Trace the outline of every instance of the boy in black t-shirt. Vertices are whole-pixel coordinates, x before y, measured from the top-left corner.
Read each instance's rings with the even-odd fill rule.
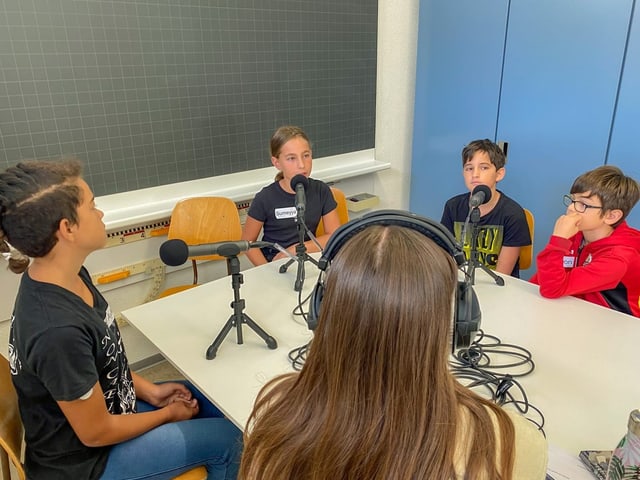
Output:
[[[504,178],[506,159],[500,147],[488,139],[471,141],[462,151],[463,176],[467,187],[471,193],[478,185],[486,185],[491,191],[491,196],[488,202],[479,206],[480,217],[477,244],[478,258],[482,264],[497,272],[519,277],[519,257],[521,248],[531,244],[531,238],[525,215],[521,206],[497,189],[497,183]],[[461,237],[464,225],[470,211],[469,205],[470,193],[463,193],[452,198],[446,202],[442,216],[441,223],[449,229],[464,246],[465,253],[469,258],[471,229],[466,230],[464,242]]]
[[[106,300],[94,285],[83,264],[89,254],[104,247],[107,237],[102,211],[97,208],[91,188],[81,177],[81,166],[76,160],[57,161],[24,162],[0,172],[0,250],[11,271],[22,276],[11,319],[8,347],[9,361],[25,433],[25,471],[29,480],[104,480],[130,478],[172,478],[199,465],[207,467],[209,479],[231,480],[236,478],[243,434],[189,382],[165,382],[156,384],[131,371],[115,317]]]

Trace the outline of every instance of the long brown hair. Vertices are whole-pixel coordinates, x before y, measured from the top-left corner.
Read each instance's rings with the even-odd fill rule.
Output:
[[[294,126],[281,126],[275,131],[270,140],[270,153],[272,157],[279,157],[282,147],[290,140],[296,137],[300,137],[307,141],[307,142],[311,148],[311,143],[307,135],[300,127]],[[283,174],[280,170],[275,177],[275,181],[279,181],[283,178]]]
[[[346,243],[338,253],[329,268],[318,326],[303,371],[278,377],[267,384],[258,397],[245,432],[245,444],[239,478],[256,480],[331,479],[451,479],[462,473],[465,478],[512,479],[514,425],[500,408],[476,395],[458,383],[448,369],[453,297],[458,272],[450,256],[424,235],[408,228],[393,226],[369,226]],[[468,422],[471,434],[460,439],[460,423]],[[455,472],[454,465],[462,454],[465,472]],[[496,438],[492,416],[498,421],[500,442]]]
[[[81,176],[81,163],[76,159],[71,158],[60,161],[29,161],[20,163],[0,173],[0,252],[12,252],[8,267],[15,273],[22,273],[28,266],[30,257],[42,257],[48,254],[57,242],[56,232],[60,221],[65,217],[73,223],[77,223],[77,208],[81,201],[81,190],[71,182]]]

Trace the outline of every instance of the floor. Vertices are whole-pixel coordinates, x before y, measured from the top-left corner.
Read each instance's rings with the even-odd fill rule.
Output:
[[[153,365],[138,370],[135,372],[148,380],[155,382],[173,380],[183,380],[185,377],[167,361],[163,360]]]

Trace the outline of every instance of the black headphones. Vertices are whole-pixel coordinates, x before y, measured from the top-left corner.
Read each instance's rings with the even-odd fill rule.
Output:
[[[374,225],[394,225],[408,228],[418,231],[430,239],[452,256],[460,269],[465,262],[464,253],[451,233],[441,224],[432,220],[409,212],[397,210],[378,210],[351,221],[341,226],[333,233],[328,242],[319,261],[318,267],[322,271],[317,283],[312,291],[307,322],[309,329],[314,330],[317,326],[324,290],[324,275],[336,254],[349,239],[369,226]],[[458,282],[455,302],[452,351],[469,347],[480,327],[481,319],[481,312],[477,298],[469,279],[465,276],[465,280]]]

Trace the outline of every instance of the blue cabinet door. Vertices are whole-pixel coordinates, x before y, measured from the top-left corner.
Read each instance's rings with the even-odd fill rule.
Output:
[[[547,242],[557,216],[564,212],[561,195],[568,192],[574,178],[581,173],[604,163],[608,144],[633,0],[604,1],[600,0],[536,0],[535,2],[513,1],[510,8],[497,133],[497,140],[509,142],[507,174],[500,188],[534,213],[536,221],[534,252],[538,252]]]
[[[613,125],[609,152],[606,163],[618,166],[627,174],[640,181],[640,143],[638,139],[640,135],[640,9],[636,8],[630,35],[620,87],[619,98]],[[628,218],[629,225],[640,229],[640,205],[636,205]]]
[[[455,194],[466,191],[462,176],[461,150],[470,140],[478,138],[495,138],[508,2],[504,0],[421,0],[420,5],[416,90],[412,155],[412,173],[410,199],[410,209],[415,212],[439,220],[446,200]]]

